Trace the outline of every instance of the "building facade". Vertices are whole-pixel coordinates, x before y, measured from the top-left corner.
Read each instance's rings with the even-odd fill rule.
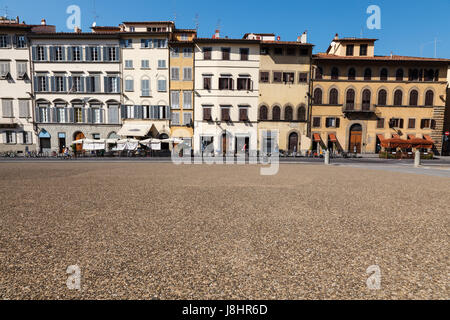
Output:
[[[376,39],[340,38],[336,35],[327,52],[314,55],[315,75],[312,94],[313,102],[311,119],[312,150],[318,153],[322,150],[328,149],[334,152],[365,153],[380,153],[382,140],[397,137],[408,139],[415,137],[434,141],[434,152],[439,155],[442,150],[442,140],[447,81],[447,72],[449,60],[398,56],[375,56],[374,52]]]
[[[260,59],[260,51],[259,41],[243,39],[221,39],[218,33],[212,38],[195,39],[195,71],[194,130],[194,152],[198,155],[207,153],[217,155],[232,156],[236,154],[245,154],[252,155],[257,153],[258,128],[257,113],[259,94],[259,84],[258,80]]]
[[[196,30],[180,30],[173,31],[172,39],[169,43],[170,51],[170,95],[171,117],[171,137],[182,139],[187,146],[193,147],[194,105],[194,41],[196,37]]]
[[[32,76],[30,68],[29,42],[28,35],[32,32],[39,32],[54,31],[54,26],[40,25],[28,25],[19,21],[19,18],[11,20],[2,17],[0,20],[0,91],[1,95],[0,132],[0,152],[7,152],[12,151],[25,156],[29,152],[36,150],[36,141],[33,122],[32,97]]]
[[[307,43],[306,32],[295,42],[275,41],[275,34],[247,34],[245,38],[261,40],[261,47],[259,81],[258,124],[260,150],[265,140],[264,136],[269,130],[274,134],[278,134],[278,147],[280,152],[290,154],[305,154],[310,147],[312,141],[308,136],[308,115],[309,111],[308,98],[310,83],[311,58],[313,46]]]
[[[65,147],[71,146],[74,141],[86,138],[91,139],[104,139],[116,137],[121,127],[120,111],[121,97],[121,54],[119,46],[119,38],[116,34],[108,33],[82,33],[79,29],[78,32],[66,33],[48,33],[30,34],[34,105],[34,114],[37,130],[37,145],[40,152],[49,153],[61,153]],[[82,144],[77,144],[77,151],[81,151]]]
[[[123,126],[119,133],[119,136],[143,139],[148,138],[166,139],[170,137],[169,56],[169,41],[174,28],[173,22],[124,22],[120,27],[119,35],[121,43],[123,63],[122,67],[123,81],[123,96],[121,114],[123,121]],[[164,143],[163,148],[168,149],[168,145]]]

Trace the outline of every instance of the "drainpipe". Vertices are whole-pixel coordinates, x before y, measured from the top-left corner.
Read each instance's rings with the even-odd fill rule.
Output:
[[[37,153],[40,148],[40,143],[38,135],[38,125],[36,121],[36,116],[35,112],[36,106],[36,94],[34,90],[34,61],[32,60],[31,49],[32,51],[32,46],[31,39],[27,36],[28,49],[30,66],[30,74],[31,92],[30,97],[31,95],[32,109],[32,125],[36,140],[36,151]]]

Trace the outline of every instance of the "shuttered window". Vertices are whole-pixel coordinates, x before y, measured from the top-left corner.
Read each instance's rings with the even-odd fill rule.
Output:
[[[28,100],[19,100],[19,118],[29,118],[30,116],[30,101]]]
[[[191,81],[192,79],[192,69],[191,67],[187,67],[183,69],[183,80],[186,81]]]
[[[174,109],[179,109],[180,107],[180,92],[178,91],[172,91],[171,94],[171,108]]]
[[[183,125],[187,126],[192,124],[192,113],[190,112],[184,112],[183,115]]]
[[[184,91],[183,94],[183,108],[186,109],[192,109],[192,98],[193,94],[192,91]]]
[[[14,116],[13,111],[13,100],[11,99],[2,99],[2,116],[8,118],[10,118]]]

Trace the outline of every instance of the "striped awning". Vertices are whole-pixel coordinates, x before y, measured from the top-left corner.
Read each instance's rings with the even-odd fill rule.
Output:
[[[329,134],[329,137],[328,138],[330,142],[337,142],[337,138],[335,134]]]
[[[315,134],[314,132],[313,137],[314,142],[320,142],[321,140],[320,134],[316,133]]]

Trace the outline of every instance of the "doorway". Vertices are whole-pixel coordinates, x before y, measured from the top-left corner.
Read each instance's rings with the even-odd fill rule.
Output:
[[[59,152],[60,154],[64,153],[64,149],[66,146],[66,137],[65,133],[59,133],[58,136],[58,146]]]
[[[289,153],[294,153],[298,152],[298,134],[294,132],[289,135],[289,142],[288,149]]]
[[[85,135],[81,132],[76,132],[74,135],[74,139],[75,141],[85,139]],[[83,148],[83,145],[81,144],[76,144],[76,152],[78,153],[82,152]]]
[[[362,126],[359,124],[355,124],[351,126],[350,130],[349,149],[349,153],[361,153],[362,139]]]

